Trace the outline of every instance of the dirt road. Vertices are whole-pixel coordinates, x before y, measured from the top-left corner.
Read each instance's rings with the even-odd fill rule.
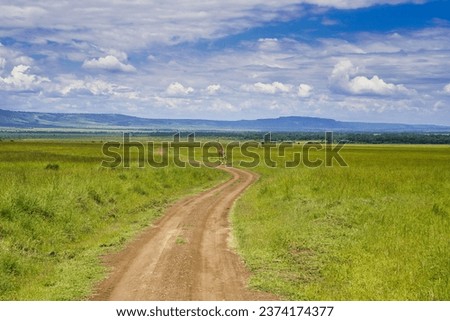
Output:
[[[225,167],[221,168],[233,175],[232,179],[216,187],[178,202],[168,209],[163,217],[121,252],[108,258],[107,262],[112,268],[112,272],[108,278],[100,284],[92,299],[98,300],[275,300],[274,296],[266,293],[251,291],[246,287],[249,274],[239,257],[229,246],[230,230],[228,216],[232,204],[246,188],[256,180],[255,174],[243,170]]]

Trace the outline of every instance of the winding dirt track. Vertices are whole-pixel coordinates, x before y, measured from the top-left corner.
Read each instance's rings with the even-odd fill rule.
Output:
[[[247,288],[248,272],[237,254],[229,248],[229,212],[234,202],[246,188],[257,179],[256,174],[239,169],[221,167],[233,176],[229,181],[197,195],[186,198],[176,203],[168,209],[162,218],[144,232],[123,251],[108,258],[106,263],[112,267],[111,275],[101,283],[91,300],[170,300],[174,301],[205,300],[273,300],[278,299],[270,294],[252,291]]]

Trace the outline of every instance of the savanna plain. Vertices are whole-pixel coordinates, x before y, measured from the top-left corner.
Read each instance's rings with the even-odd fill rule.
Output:
[[[271,154],[276,164],[269,167],[262,162],[248,169],[259,174],[259,179],[236,202],[231,212],[232,240],[230,244],[241,257],[251,274],[249,284],[251,288],[269,292],[288,300],[450,300],[450,147],[446,145],[347,145],[339,152],[348,166],[323,166],[313,168],[302,165],[287,169],[283,162],[302,150],[301,145],[283,154]],[[177,199],[202,191],[228,179],[228,173],[208,166],[179,168],[171,160],[166,168],[137,167],[138,151],[134,148],[130,156],[131,168],[103,166],[102,142],[98,140],[25,140],[2,140],[0,144],[0,300],[83,300],[89,298],[96,284],[104,278],[108,271],[102,260],[103,255],[119,251],[141,231],[163,214],[165,209]],[[236,166],[249,157],[237,151],[229,162]],[[313,150],[309,156],[313,159],[325,159],[324,150]],[[262,147],[254,147],[253,152],[262,156]],[[204,161],[202,153],[196,153],[197,160]]]

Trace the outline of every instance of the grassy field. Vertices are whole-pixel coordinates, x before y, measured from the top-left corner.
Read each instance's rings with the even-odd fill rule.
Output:
[[[350,167],[321,167],[313,169],[302,166],[292,169],[261,166],[254,169],[261,174],[260,180],[236,203],[233,216],[233,226],[238,245],[238,250],[253,273],[251,284],[255,287],[276,293],[288,299],[301,300],[450,300],[450,146],[348,146],[341,153]],[[320,151],[311,156],[324,158]]]
[[[234,208],[232,220],[237,248],[252,272],[251,285],[293,300],[450,300],[450,150],[449,146],[351,145],[340,152],[349,166],[283,168],[281,157],[276,158],[279,166],[271,168],[262,164],[252,169],[261,175],[259,181],[247,191]],[[223,172],[208,168],[177,168],[173,165],[166,168],[101,168],[101,142],[81,141],[0,141],[0,300],[76,300],[86,298],[92,290],[92,286],[106,274],[101,262],[100,255],[122,248],[124,244],[157,217],[170,202],[182,196],[213,185],[227,177]],[[325,159],[322,151],[312,152],[311,158]],[[233,159],[235,163],[244,157],[238,153]],[[197,159],[201,159],[201,153],[196,152]],[[260,154],[262,149],[253,149]]]
[[[105,276],[105,270],[101,263],[100,255],[119,249],[134,235],[162,213],[167,204],[182,196],[213,185],[227,177],[223,172],[207,168],[196,169],[192,168],[181,169],[173,166],[161,169],[144,168],[108,169],[100,167],[102,156],[100,143],[59,141],[8,142],[2,141],[0,148],[0,300],[78,300],[88,296],[94,283]]]

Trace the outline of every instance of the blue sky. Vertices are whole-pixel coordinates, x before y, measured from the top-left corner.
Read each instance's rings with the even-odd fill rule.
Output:
[[[156,118],[249,119],[295,115],[324,117],[350,121],[424,123],[450,125],[450,5],[449,1],[369,0],[280,0],[180,1],[100,0],[58,1],[0,0],[0,108],[27,111],[117,113]]]

